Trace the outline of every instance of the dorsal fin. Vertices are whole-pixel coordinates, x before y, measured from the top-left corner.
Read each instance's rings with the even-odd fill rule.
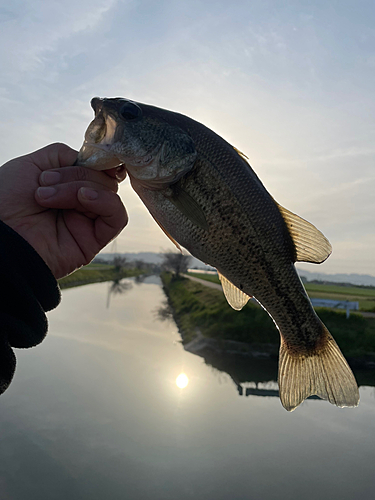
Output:
[[[249,158],[243,153],[235,147],[233,145],[233,149],[247,162],[247,161]]]
[[[243,292],[238,288],[231,283],[228,279],[218,272],[218,275],[221,282],[224,294],[229,304],[233,309],[237,310],[241,310],[251,297]]]
[[[286,209],[277,203],[280,212],[287,226],[294,243],[296,251],[296,261],[300,261],[316,263],[322,263],[328,258],[332,251],[331,245],[325,236],[312,224]]]

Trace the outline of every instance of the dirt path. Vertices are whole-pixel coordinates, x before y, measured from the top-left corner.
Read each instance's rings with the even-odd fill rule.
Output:
[[[220,284],[215,283],[205,280],[191,276],[187,275],[188,274],[183,274],[183,276],[191,280],[199,283],[203,285],[214,289],[221,290],[222,290],[222,288]]]
[[[218,284],[205,280],[184,274],[183,275],[183,276],[191,280],[199,283],[203,285],[214,289],[221,290],[222,290],[222,288],[220,284]],[[375,313],[373,312],[369,312],[355,311],[354,314],[358,314],[367,317],[375,318]],[[254,303],[258,303],[255,300]]]
[[[375,314],[374,312],[356,311],[355,310],[355,314],[359,314],[365,317],[370,317],[375,318]]]

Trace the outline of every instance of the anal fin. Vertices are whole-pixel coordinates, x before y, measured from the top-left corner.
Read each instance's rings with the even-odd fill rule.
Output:
[[[251,297],[243,292],[229,281],[228,279],[218,272],[218,275],[221,282],[224,294],[229,304],[233,309],[237,310],[241,310]]]
[[[323,324],[326,340],[324,348],[312,354],[299,355],[291,352],[281,336],[279,367],[279,375],[278,379],[280,399],[282,404],[286,410],[292,411],[311,395],[316,395],[339,407],[356,407],[359,402],[359,393],[357,383],[351,370],[335,341]]]

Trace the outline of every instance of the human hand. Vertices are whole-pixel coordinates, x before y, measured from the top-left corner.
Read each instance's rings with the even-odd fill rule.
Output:
[[[27,155],[9,161],[0,168],[0,219],[24,238],[41,256],[57,279],[90,262],[95,255],[107,244],[120,233],[127,223],[127,213],[117,193],[118,181],[125,177],[123,170],[111,169],[105,173],[73,165],[78,153],[65,144],[53,144]]]

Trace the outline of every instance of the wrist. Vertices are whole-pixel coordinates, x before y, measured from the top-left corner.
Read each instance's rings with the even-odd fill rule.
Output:
[[[59,304],[61,297],[57,282],[50,269],[46,263],[36,250],[17,232],[0,220],[0,256],[1,268],[6,272],[14,274],[14,280],[19,275],[26,279],[32,291],[40,303],[45,312],[54,308]]]

